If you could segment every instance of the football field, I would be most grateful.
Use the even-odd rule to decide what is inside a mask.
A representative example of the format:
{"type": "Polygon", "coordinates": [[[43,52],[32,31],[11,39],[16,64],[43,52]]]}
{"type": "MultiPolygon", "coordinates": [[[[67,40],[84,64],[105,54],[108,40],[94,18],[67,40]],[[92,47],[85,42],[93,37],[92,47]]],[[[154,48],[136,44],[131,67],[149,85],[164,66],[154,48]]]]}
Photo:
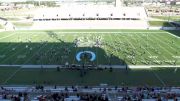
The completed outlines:
{"type": "MultiPolygon", "coordinates": [[[[180,82],[179,80],[180,74],[179,68],[163,68],[160,66],[174,66],[178,67],[180,64],[180,40],[179,36],[180,31],[169,32],[165,31],[143,30],[53,30],[49,31],[45,30],[43,31],[22,31],[4,32],[0,32],[0,84],[12,84],[16,85],[33,84],[44,84],[71,85],[98,85],[103,83],[111,85],[118,85],[125,86],[123,85],[134,86],[144,85],[155,86],[179,86],[180,82]],[[80,65],[82,64],[95,66],[102,65],[122,65],[149,66],[154,65],[162,68],[157,68],[155,67],[147,69],[135,69],[129,68],[128,70],[122,69],[114,69],[111,71],[110,69],[100,70],[88,70],[84,76],[80,76],[81,72],[80,70],[72,70],[62,69],[58,71],[54,68],[36,68],[38,69],[30,68],[21,68],[21,65],[64,65],[66,64],[73,65],[75,64],[80,65]],[[84,51],[89,51],[93,52],[96,56],[94,60],[90,61],[88,57],[85,61],[78,61],[76,57],[78,53],[84,51]],[[12,65],[8,66],[4,67],[4,65],[12,65]]],[[[83,59],[83,57],[79,57],[83,59]]]]}
{"type": "Polygon", "coordinates": [[[86,61],[86,64],[92,65],[121,65],[125,64],[130,65],[180,65],[180,39],[178,36],[172,35],[168,32],[162,31],[121,31],[115,30],[109,31],[101,31],[97,30],[91,31],[93,30],[75,31],[66,31],[60,30],[62,31],[26,31],[4,32],[0,32],[0,64],[12,64],[16,65],[27,64],[33,64],[46,65],[51,64],[64,65],[65,63],[72,64],[82,64],[82,61],[77,61],[76,56],[79,52],[85,51],[89,51],[93,52],[96,56],[95,61],[86,61]]]}
{"type": "Polygon", "coordinates": [[[59,72],[54,68],[46,68],[42,69],[40,68],[36,69],[32,68],[9,67],[1,67],[0,70],[0,85],[36,85],[40,84],[49,85],[59,85],[66,86],[79,85],[86,86],[84,85],[93,86],[97,86],[101,84],[107,84],[110,86],[162,86],[179,86],[180,84],[180,78],[179,80],[180,74],[180,68],[159,68],[153,67],[155,68],[141,69],[129,69],[128,71],[124,69],[113,69],[111,72],[109,69],[99,70],[88,70],[84,76],[81,76],[81,71],[79,70],[61,69],[59,72]]]}

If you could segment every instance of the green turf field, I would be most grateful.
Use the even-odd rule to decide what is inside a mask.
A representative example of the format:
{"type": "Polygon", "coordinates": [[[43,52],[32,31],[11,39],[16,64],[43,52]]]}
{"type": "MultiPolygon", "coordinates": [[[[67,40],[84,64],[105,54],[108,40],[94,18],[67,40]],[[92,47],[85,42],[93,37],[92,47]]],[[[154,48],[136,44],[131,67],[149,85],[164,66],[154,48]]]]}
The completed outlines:
{"type": "Polygon", "coordinates": [[[59,71],[55,69],[24,69],[16,67],[12,68],[4,67],[6,68],[2,67],[0,69],[0,84],[13,85],[30,85],[34,84],[57,85],[61,85],[66,86],[66,85],[70,86],[75,85],[84,85],[93,86],[101,84],[115,85],[126,86],[179,86],[180,82],[179,78],[180,76],[180,71],[178,67],[177,71],[175,68],[161,68],[141,69],[130,69],[127,71],[124,69],[114,69],[111,73],[109,69],[105,70],[90,70],[86,71],[86,75],[82,77],[80,75],[80,71],[78,70],[67,70],[63,69],[59,71]]]}
{"type": "Polygon", "coordinates": [[[180,16],[152,16],[152,18],[155,18],[163,20],[167,20],[168,22],[168,20],[173,21],[180,21],[180,16]]]}
{"type": "Polygon", "coordinates": [[[4,26],[0,25],[0,29],[3,29],[3,27],[4,26]]]}
{"type": "Polygon", "coordinates": [[[142,30],[56,30],[52,31],[25,31],[3,32],[0,33],[0,64],[60,64],[64,64],[68,62],[70,64],[82,64],[82,62],[78,62],[75,57],[78,52],[85,51],[91,51],[95,53],[96,57],[95,61],[86,61],[86,64],[105,65],[113,64],[114,65],[124,65],[122,64],[135,65],[180,65],[180,40],[178,36],[180,32],[176,31],[175,35],[178,35],[174,37],[172,31],[172,35],[168,32],[164,31],[142,30]]]}
{"type": "Polygon", "coordinates": [[[149,25],[152,26],[159,27],[157,26],[168,27],[174,27],[167,21],[149,21],[149,25]]]}
{"type": "MultiPolygon", "coordinates": [[[[180,42],[179,35],[180,31],[169,31],[141,30],[95,30],[71,30],[35,31],[22,31],[4,32],[0,32],[0,65],[7,65],[11,64],[18,65],[25,64],[44,65],[48,64],[63,65],[67,62],[70,64],[83,64],[77,61],[75,57],[78,52],[83,51],[93,51],[96,55],[96,59],[92,62],[87,60],[82,62],[91,66],[92,64],[99,65],[110,65],[108,64],[117,65],[160,65],[180,65],[180,42]]],[[[154,86],[179,86],[180,82],[179,80],[180,74],[179,68],[160,68],[138,69],[128,69],[128,72],[124,69],[113,69],[112,73],[110,69],[102,70],[87,70],[85,75],[82,77],[79,75],[81,74],[80,70],[68,70],[62,69],[58,72],[55,68],[50,69],[46,69],[38,68],[40,69],[13,67],[0,67],[0,84],[15,85],[37,84],[58,85],[98,85],[103,83],[108,85],[135,86],[145,85],[154,86]]]]}
{"type": "Polygon", "coordinates": [[[18,28],[30,27],[34,24],[31,22],[24,22],[26,23],[22,22],[13,22],[13,25],[17,27],[18,28]]]}

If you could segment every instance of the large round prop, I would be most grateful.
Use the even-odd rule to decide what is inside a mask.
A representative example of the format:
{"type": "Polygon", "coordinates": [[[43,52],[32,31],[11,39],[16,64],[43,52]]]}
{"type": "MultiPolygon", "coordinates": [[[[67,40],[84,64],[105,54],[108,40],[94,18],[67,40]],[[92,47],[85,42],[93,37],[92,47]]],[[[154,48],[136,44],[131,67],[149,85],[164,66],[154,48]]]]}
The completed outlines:
{"type": "Polygon", "coordinates": [[[96,58],[96,56],[94,52],[88,51],[82,51],[78,53],[77,52],[76,59],[78,62],[82,61],[82,58],[88,58],[90,62],[91,60],[91,62],[94,61],[96,58]]]}

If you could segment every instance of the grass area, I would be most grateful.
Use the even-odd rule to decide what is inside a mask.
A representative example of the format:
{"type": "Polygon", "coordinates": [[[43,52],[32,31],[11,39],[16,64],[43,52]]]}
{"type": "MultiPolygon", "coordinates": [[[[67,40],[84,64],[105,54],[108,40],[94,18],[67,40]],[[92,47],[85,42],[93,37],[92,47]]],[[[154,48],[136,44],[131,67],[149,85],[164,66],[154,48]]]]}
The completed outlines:
{"type": "Polygon", "coordinates": [[[153,72],[154,70],[157,75],[157,77],[158,75],[160,79],[168,86],[174,85],[179,86],[180,80],[177,79],[180,75],[176,73],[180,73],[179,68],[178,69],[176,68],[177,69],[173,68],[152,68],[153,72]]]}
{"type": "Polygon", "coordinates": [[[167,20],[168,22],[168,20],[173,21],[180,21],[180,16],[169,16],[171,17],[167,16],[152,16],[152,18],[155,18],[163,20],[167,20]]]}
{"type": "Polygon", "coordinates": [[[14,21],[19,21],[20,19],[21,18],[10,17],[6,17],[7,20],[14,21]]]}
{"type": "Polygon", "coordinates": [[[30,27],[34,24],[31,22],[24,23],[22,22],[13,22],[13,24],[17,27],[30,27]]]}
{"type": "Polygon", "coordinates": [[[157,26],[168,27],[172,27],[171,23],[170,25],[169,22],[163,21],[149,21],[150,26],[155,26],[159,27],[157,26]]]}
{"type": "MultiPolygon", "coordinates": [[[[177,50],[180,50],[180,42],[179,35],[180,31],[171,31],[137,30],[110,30],[95,29],[91,30],[56,30],[20,31],[4,32],[0,32],[0,64],[63,64],[67,62],[70,64],[77,64],[81,65],[84,63],[88,65],[101,65],[99,64],[108,65],[110,64],[115,65],[117,64],[120,65],[124,64],[131,65],[180,65],[180,52],[177,50]],[[76,54],[82,51],[91,51],[95,53],[96,57],[95,61],[90,61],[86,58],[84,62],[76,60],[76,54]],[[177,35],[176,37],[172,35],[171,34],[177,35]]],[[[91,85],[89,86],[105,83],[109,85],[132,86],[139,86],[143,85],[156,86],[179,86],[180,68],[177,69],[173,68],[161,68],[139,69],[128,69],[128,72],[124,69],[113,69],[112,73],[109,69],[103,70],[86,70],[86,74],[82,77],[79,75],[81,74],[80,70],[73,70],[61,69],[59,72],[55,69],[41,69],[43,68],[35,69],[31,68],[27,69],[18,67],[0,67],[0,84],[15,85],[37,84],[62,85],[91,85]]]]}
{"type": "MultiPolygon", "coordinates": [[[[80,62],[76,60],[76,53],[83,51],[91,51],[95,53],[96,57],[95,61],[90,61],[88,60],[84,63],[91,65],[102,65],[100,64],[107,65],[111,64],[114,65],[121,65],[125,64],[130,65],[173,65],[175,64],[180,65],[180,52],[177,50],[180,50],[180,42],[179,38],[171,35],[164,31],[156,31],[146,30],[148,31],[142,30],[143,31],[137,30],[120,30],[122,31],[115,30],[100,32],[100,30],[88,30],[80,31],[76,30],[76,32],[70,31],[66,31],[62,30],[60,31],[54,30],[56,31],[25,31],[3,32],[0,33],[0,64],[61,64],[63,65],[68,62],[70,64],[82,64],[82,61],[80,62]]],[[[174,33],[173,31],[168,33],[174,33]]],[[[179,31],[176,32],[178,35],[179,31]]]]}
{"type": "MultiPolygon", "coordinates": [[[[80,32],[78,33],[85,32],[92,32],[96,33],[101,32],[107,32],[105,33],[110,32],[110,33],[113,32],[118,32],[116,33],[125,32],[150,32],[148,33],[153,32],[158,32],[156,33],[161,32],[167,32],[163,30],[143,30],[139,29],[141,30],[137,29],[130,29],[132,30],[128,29],[59,29],[57,30],[31,30],[31,32],[40,32],[45,31],[60,32],[73,32],[71,33],[76,32],[80,32]]],[[[15,31],[18,32],[28,32],[25,30],[18,30],[20,31],[15,31]]]]}
{"type": "Polygon", "coordinates": [[[1,24],[0,27],[0,29],[3,29],[4,28],[1,24]]]}
{"type": "Polygon", "coordinates": [[[63,69],[59,71],[56,71],[56,69],[21,69],[17,72],[18,68],[7,68],[9,67],[3,68],[1,66],[0,71],[0,84],[5,84],[12,85],[10,84],[19,85],[39,84],[55,85],[53,84],[60,85],[69,85],[67,86],[76,85],[87,85],[92,86],[102,84],[114,85],[127,86],[142,86],[146,85],[153,86],[179,86],[180,82],[179,79],[180,75],[180,71],[178,68],[176,72],[174,72],[176,68],[162,68],[142,69],[131,69],[127,71],[126,71],[122,69],[113,69],[112,73],[109,69],[105,70],[87,70],[85,76],[81,77],[80,75],[80,71],[78,70],[67,70],[63,69]],[[3,82],[8,81],[5,83],[3,82]],[[17,73],[13,73],[14,72],[15,72],[17,73]]]}
{"type": "Polygon", "coordinates": [[[5,81],[9,76],[10,78],[10,75],[14,73],[16,69],[17,71],[18,67],[10,68],[5,68],[7,67],[2,68],[1,66],[0,71],[0,83],[1,85],[4,81],[5,83],[5,81]]]}
{"type": "Polygon", "coordinates": [[[5,18],[8,17],[12,17],[25,16],[32,16],[33,15],[32,12],[36,9],[19,9],[15,10],[3,11],[0,11],[0,16],[5,18]]]}
{"type": "Polygon", "coordinates": [[[177,36],[180,37],[180,31],[174,30],[168,30],[168,32],[177,36]]]}

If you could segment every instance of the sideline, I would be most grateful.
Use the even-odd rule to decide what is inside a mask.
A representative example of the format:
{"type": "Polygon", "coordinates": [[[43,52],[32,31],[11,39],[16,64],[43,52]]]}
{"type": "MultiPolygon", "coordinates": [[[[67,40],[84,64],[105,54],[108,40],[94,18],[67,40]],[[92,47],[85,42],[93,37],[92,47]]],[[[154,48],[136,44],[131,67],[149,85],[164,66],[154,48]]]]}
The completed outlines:
{"type": "MultiPolygon", "coordinates": [[[[0,68],[9,67],[13,67],[28,68],[43,68],[41,67],[46,68],[57,68],[58,67],[63,68],[67,68],[69,67],[65,67],[62,65],[0,65],[0,68]]],[[[150,68],[156,67],[159,68],[157,67],[171,68],[171,67],[174,68],[180,68],[180,65],[127,65],[127,67],[131,69],[140,68],[144,69],[147,68],[147,69],[150,68]]],[[[99,68],[112,68],[121,69],[125,69],[126,67],[126,65],[98,65],[99,68]]]]}

